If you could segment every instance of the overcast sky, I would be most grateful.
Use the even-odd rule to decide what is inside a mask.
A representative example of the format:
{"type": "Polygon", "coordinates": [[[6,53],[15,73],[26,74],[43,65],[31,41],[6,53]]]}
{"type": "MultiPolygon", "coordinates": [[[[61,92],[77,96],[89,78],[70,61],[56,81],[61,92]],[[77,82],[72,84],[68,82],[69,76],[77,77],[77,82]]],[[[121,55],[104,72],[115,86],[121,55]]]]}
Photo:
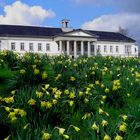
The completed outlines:
{"type": "Polygon", "coordinates": [[[0,0],[0,24],[12,24],[33,25],[46,26],[61,27],[60,22],[63,18],[67,18],[71,20],[71,22],[70,26],[76,28],[80,28],[93,30],[116,31],[117,31],[119,26],[120,26],[129,30],[129,35],[136,39],[140,39],[140,0],[22,0],[18,1],[14,0],[0,0]]]}

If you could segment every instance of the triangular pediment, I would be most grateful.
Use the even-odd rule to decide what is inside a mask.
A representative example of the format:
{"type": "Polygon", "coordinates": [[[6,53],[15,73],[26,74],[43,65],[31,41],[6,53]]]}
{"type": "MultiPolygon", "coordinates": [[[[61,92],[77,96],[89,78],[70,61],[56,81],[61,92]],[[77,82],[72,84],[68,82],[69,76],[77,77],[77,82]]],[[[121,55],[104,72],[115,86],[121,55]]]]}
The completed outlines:
{"type": "Polygon", "coordinates": [[[86,37],[95,37],[95,36],[83,30],[79,29],[80,30],[76,30],[69,32],[65,33],[65,35],[69,36],[73,36],[86,37]]]}

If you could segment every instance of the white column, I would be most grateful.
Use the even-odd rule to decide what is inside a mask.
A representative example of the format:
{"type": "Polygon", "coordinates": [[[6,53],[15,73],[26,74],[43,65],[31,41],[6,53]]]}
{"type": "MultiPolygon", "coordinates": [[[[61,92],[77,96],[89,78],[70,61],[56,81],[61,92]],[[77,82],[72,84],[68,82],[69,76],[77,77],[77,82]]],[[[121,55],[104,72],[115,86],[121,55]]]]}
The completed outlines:
{"type": "Polygon", "coordinates": [[[94,44],[94,54],[96,57],[97,53],[97,46],[98,45],[94,44]]]}
{"type": "Polygon", "coordinates": [[[85,42],[81,41],[81,55],[84,55],[84,43],[85,42]]]}
{"type": "Polygon", "coordinates": [[[59,44],[60,52],[62,55],[62,41],[59,41],[59,44]]]}
{"type": "Polygon", "coordinates": [[[70,47],[69,42],[68,40],[67,43],[67,53],[68,57],[70,54],[70,50],[69,45],[70,47]]]}
{"type": "Polygon", "coordinates": [[[91,51],[90,47],[91,49],[90,44],[90,42],[88,42],[88,56],[89,58],[91,54],[90,50],[91,51]]]}
{"type": "Polygon", "coordinates": [[[74,58],[77,58],[77,43],[78,42],[74,41],[74,58]]]}

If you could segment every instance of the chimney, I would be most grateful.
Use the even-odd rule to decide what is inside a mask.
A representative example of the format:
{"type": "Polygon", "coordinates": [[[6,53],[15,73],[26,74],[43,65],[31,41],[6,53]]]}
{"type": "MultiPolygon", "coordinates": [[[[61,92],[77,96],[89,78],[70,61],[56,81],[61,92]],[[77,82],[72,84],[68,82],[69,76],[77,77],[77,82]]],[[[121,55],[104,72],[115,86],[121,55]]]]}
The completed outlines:
{"type": "Polygon", "coordinates": [[[70,20],[68,19],[63,19],[62,21],[61,19],[62,29],[63,32],[68,32],[73,30],[73,29],[69,27],[69,24],[70,20]]]}

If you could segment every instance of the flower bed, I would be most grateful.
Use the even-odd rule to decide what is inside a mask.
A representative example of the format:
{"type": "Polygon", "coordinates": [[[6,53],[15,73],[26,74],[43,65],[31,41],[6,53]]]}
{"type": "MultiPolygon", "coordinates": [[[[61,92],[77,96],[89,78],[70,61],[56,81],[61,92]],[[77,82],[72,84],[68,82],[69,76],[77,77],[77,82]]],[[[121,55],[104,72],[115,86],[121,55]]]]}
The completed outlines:
{"type": "Polygon", "coordinates": [[[29,140],[33,139],[34,140],[61,140],[65,139],[76,140],[124,140],[122,139],[131,140],[133,139],[138,140],[140,139],[140,63],[140,58],[130,58],[98,57],[93,57],[87,58],[86,56],[74,60],[66,56],[62,56],[50,57],[46,55],[30,54],[26,54],[22,57],[12,52],[4,51],[0,53],[0,131],[0,139],[13,140],[18,139],[29,140]]]}

